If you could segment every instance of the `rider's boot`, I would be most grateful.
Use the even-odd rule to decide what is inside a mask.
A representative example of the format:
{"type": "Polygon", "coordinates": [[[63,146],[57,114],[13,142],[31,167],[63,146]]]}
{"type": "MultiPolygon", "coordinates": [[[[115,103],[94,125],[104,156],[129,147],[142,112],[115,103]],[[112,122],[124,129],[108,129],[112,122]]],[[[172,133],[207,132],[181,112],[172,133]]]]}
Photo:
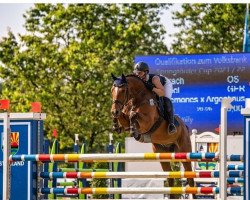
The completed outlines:
{"type": "Polygon", "coordinates": [[[165,104],[164,101],[164,97],[159,97],[159,106],[160,114],[165,120],[169,119],[167,117],[166,110],[164,104],[165,104]]]}
{"type": "Polygon", "coordinates": [[[164,99],[164,105],[163,103],[165,112],[166,113],[169,124],[168,129],[169,134],[175,134],[177,131],[177,129],[174,123],[174,113],[172,101],[169,98],[165,97],[160,97],[164,99]]]}

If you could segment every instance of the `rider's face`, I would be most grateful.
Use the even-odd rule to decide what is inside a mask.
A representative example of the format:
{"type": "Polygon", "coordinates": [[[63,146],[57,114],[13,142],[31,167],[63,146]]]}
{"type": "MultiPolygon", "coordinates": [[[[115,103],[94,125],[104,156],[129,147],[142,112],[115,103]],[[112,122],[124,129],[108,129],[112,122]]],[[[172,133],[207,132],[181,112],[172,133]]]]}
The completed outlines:
{"type": "Polygon", "coordinates": [[[141,79],[146,80],[146,75],[148,74],[144,71],[137,71],[135,74],[141,78],[141,79]]]}

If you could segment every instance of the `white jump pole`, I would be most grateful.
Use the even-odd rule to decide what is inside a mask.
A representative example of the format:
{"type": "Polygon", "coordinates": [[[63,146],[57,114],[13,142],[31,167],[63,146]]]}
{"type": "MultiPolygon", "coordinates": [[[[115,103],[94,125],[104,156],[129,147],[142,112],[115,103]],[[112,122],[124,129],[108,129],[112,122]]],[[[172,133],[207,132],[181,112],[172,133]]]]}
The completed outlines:
{"type": "Polygon", "coordinates": [[[231,98],[223,98],[221,104],[221,120],[220,125],[221,123],[220,130],[220,179],[219,177],[220,189],[219,198],[222,200],[226,200],[227,198],[227,189],[226,191],[227,185],[227,112],[229,108],[232,108],[231,102],[234,100],[231,98]]]}
{"type": "Polygon", "coordinates": [[[7,111],[6,113],[2,113],[3,125],[3,136],[2,140],[3,150],[3,196],[3,200],[9,200],[10,198],[10,170],[11,170],[9,161],[10,151],[11,151],[10,144],[10,123],[9,114],[7,111]]]}
{"type": "Polygon", "coordinates": [[[241,113],[244,117],[244,200],[249,200],[250,198],[250,192],[249,188],[250,186],[249,180],[250,168],[250,162],[249,158],[250,154],[250,98],[247,98],[245,104],[245,108],[243,109],[241,109],[241,113]]]}
{"type": "MultiPolygon", "coordinates": [[[[79,134],[75,134],[75,141],[74,145],[75,149],[75,153],[78,154],[79,152],[79,134]]],[[[75,163],[74,166],[76,170],[78,167],[78,163],[75,163]]]]}

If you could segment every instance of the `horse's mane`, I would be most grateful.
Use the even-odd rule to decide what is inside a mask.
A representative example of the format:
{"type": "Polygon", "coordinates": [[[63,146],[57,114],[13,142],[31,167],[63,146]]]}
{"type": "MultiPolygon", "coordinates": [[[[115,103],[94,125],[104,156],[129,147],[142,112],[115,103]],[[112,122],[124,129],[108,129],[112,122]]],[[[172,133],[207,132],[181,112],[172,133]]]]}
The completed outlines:
{"type": "MultiPolygon", "coordinates": [[[[144,87],[146,87],[146,84],[147,82],[143,80],[143,79],[138,76],[134,74],[129,74],[125,76],[126,78],[131,77],[135,78],[143,83],[144,87]]],[[[155,96],[155,93],[151,91],[147,90],[147,91],[155,96]]]]}
{"type": "Polygon", "coordinates": [[[146,81],[145,81],[137,75],[133,74],[129,74],[125,76],[128,77],[134,77],[143,82],[144,86],[146,83],[146,81]]]}
{"type": "MultiPolygon", "coordinates": [[[[124,77],[129,78],[134,78],[144,84],[142,85],[145,87],[146,87],[146,83],[148,82],[145,81],[137,75],[133,74],[129,74],[124,77]]],[[[121,77],[125,75],[123,75],[117,79],[115,80],[113,85],[117,86],[115,87],[120,87],[124,85],[125,83],[126,85],[126,82],[122,82],[123,80],[121,77]]],[[[153,92],[148,90],[148,92],[154,94],[153,92]]]]}

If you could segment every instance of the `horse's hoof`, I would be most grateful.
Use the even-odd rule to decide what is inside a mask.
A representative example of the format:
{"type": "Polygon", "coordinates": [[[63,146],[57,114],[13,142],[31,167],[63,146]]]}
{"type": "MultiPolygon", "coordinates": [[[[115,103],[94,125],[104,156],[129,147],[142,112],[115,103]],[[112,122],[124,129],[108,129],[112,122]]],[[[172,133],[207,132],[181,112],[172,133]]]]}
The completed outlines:
{"type": "Polygon", "coordinates": [[[137,114],[137,112],[133,111],[131,111],[130,114],[129,118],[130,118],[131,121],[137,114]]]}
{"type": "Polygon", "coordinates": [[[141,135],[140,134],[132,133],[131,136],[135,138],[136,141],[139,141],[141,137],[141,135]]]}
{"type": "Polygon", "coordinates": [[[122,128],[121,127],[113,126],[112,129],[112,131],[117,133],[120,134],[122,130],[122,128]]]}

